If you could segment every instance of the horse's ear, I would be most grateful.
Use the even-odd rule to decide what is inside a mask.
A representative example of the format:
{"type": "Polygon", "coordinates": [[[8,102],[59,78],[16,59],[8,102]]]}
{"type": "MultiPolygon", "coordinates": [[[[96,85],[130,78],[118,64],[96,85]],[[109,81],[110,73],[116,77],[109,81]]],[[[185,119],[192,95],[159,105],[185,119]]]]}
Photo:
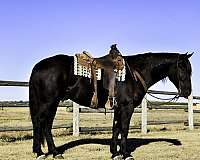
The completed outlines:
{"type": "Polygon", "coordinates": [[[186,54],[186,58],[189,59],[194,53],[193,51],[191,54],[187,54],[188,52],[186,54]]]}

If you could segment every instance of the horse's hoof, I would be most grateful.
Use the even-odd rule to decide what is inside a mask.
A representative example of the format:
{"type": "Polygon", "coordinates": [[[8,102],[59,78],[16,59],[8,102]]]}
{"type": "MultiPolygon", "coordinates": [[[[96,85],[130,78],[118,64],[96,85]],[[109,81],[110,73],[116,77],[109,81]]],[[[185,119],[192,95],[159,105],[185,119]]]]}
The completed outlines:
{"type": "Polygon", "coordinates": [[[132,156],[130,157],[125,158],[125,160],[134,160],[134,158],[132,156]]]}
{"type": "Polygon", "coordinates": [[[54,159],[63,159],[65,158],[61,155],[63,154],[59,154],[55,156],[54,155],[54,159]]]}
{"type": "Polygon", "coordinates": [[[116,156],[111,160],[122,160],[122,156],[120,155],[116,156]]]}
{"type": "Polygon", "coordinates": [[[45,155],[41,155],[37,157],[36,160],[41,160],[46,159],[46,156],[45,155]]]}

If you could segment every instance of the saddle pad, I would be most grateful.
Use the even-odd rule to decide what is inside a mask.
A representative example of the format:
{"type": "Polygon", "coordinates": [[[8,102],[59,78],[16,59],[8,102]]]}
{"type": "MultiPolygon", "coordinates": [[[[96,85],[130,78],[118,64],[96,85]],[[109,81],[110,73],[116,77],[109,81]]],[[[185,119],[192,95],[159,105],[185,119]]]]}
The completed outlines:
{"type": "MultiPolygon", "coordinates": [[[[89,64],[85,62],[86,65],[85,66],[83,62],[79,63],[78,58],[77,56],[74,56],[74,75],[77,75],[89,78],[91,78],[91,69],[90,65],[87,65],[89,64]]],[[[101,69],[99,68],[97,69],[96,70],[96,74],[97,80],[101,80],[101,69]]]]}
{"type": "MultiPolygon", "coordinates": [[[[125,64],[122,70],[117,70],[117,72],[116,77],[117,81],[125,81],[126,69],[125,64]]],[[[123,62],[124,64],[126,63],[124,62],[123,62]]],[[[123,61],[124,61],[124,60],[123,59],[123,61]]]]}
{"type": "MultiPolygon", "coordinates": [[[[91,69],[90,65],[89,65],[85,62],[86,65],[82,65],[85,63],[81,62],[80,64],[77,56],[74,56],[74,75],[82,76],[84,77],[91,78],[91,69]]],[[[116,80],[119,81],[125,81],[126,69],[125,65],[122,70],[116,70],[116,80]]],[[[96,69],[96,74],[97,80],[101,80],[101,68],[97,68],[99,69],[96,69]]]]}

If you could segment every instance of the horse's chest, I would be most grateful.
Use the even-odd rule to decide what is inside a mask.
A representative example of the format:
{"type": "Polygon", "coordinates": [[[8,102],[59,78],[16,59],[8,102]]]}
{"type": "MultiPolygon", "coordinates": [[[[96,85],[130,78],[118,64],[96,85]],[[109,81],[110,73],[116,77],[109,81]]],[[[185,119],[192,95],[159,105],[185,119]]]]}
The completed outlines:
{"type": "Polygon", "coordinates": [[[118,88],[117,92],[118,96],[119,99],[122,104],[131,104],[135,107],[138,107],[136,106],[140,105],[141,102],[143,98],[144,94],[142,91],[137,88],[133,87],[135,86],[129,85],[125,85],[123,86],[119,88],[118,88]]]}

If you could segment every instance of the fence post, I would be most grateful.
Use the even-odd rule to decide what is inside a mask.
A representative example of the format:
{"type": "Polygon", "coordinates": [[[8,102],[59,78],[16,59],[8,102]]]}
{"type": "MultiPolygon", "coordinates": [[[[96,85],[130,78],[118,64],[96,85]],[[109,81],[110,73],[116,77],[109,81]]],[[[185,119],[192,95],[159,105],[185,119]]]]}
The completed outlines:
{"type": "Polygon", "coordinates": [[[188,95],[188,118],[189,130],[193,130],[194,129],[193,116],[193,94],[191,93],[189,97],[188,95]]]}
{"type": "Polygon", "coordinates": [[[147,99],[146,101],[147,96],[145,95],[142,101],[142,115],[141,119],[142,117],[141,132],[144,134],[148,133],[147,132],[147,99]]]}
{"type": "Polygon", "coordinates": [[[73,136],[79,136],[79,123],[80,119],[79,110],[79,104],[78,104],[74,102],[73,103],[73,136]]]}

